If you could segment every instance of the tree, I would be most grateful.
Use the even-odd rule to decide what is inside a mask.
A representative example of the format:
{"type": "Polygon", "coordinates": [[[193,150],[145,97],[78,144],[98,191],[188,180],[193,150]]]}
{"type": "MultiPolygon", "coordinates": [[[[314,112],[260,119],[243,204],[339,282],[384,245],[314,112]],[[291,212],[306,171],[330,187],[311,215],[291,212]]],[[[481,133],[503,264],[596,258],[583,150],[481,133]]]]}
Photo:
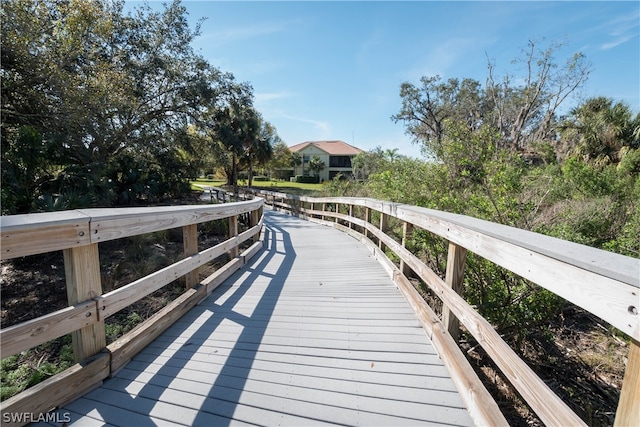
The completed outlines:
{"type": "Polygon", "coordinates": [[[452,78],[443,83],[439,76],[420,78],[422,84],[419,88],[408,82],[402,84],[400,90],[402,105],[400,112],[392,117],[395,122],[402,121],[408,134],[413,137],[414,142],[421,144],[425,153],[442,161],[446,151],[446,139],[449,132],[448,125],[453,125],[457,132],[460,125],[472,132],[493,127],[500,133],[500,140],[496,149],[508,149],[514,152],[521,152],[532,143],[552,140],[554,136],[555,113],[562,103],[586,81],[589,71],[584,55],[576,53],[562,66],[557,65],[554,56],[560,46],[553,44],[545,50],[539,50],[535,43],[531,42],[523,52],[524,57],[514,62],[524,65],[524,75],[517,78],[507,75],[498,82],[495,73],[496,66],[489,61],[489,73],[485,89],[477,81],[470,79],[459,80],[452,78]],[[513,83],[521,80],[525,83],[518,86],[513,83]]]}
{"type": "Polygon", "coordinates": [[[390,161],[392,162],[398,159],[400,156],[398,153],[398,149],[396,148],[392,148],[394,149],[386,149],[384,153],[385,158],[390,161]]]}
{"type": "MultiPolygon", "coordinates": [[[[37,211],[36,200],[63,198],[65,194],[87,194],[86,202],[92,205],[110,205],[127,199],[129,203],[175,192],[187,181],[189,173],[184,134],[188,124],[202,121],[204,111],[215,102],[223,75],[192,50],[190,43],[198,35],[199,29],[190,30],[186,18],[186,10],[176,0],[157,13],[147,6],[138,7],[133,14],[123,15],[123,2],[107,0],[45,0],[39,1],[18,0],[3,3],[1,62],[2,71],[2,140],[9,145],[2,160],[3,180],[11,179],[4,171],[16,173],[24,159],[14,157],[26,151],[18,146],[28,140],[23,137],[28,128],[36,132],[47,157],[36,157],[46,163],[36,168],[23,168],[21,173],[33,174],[18,182],[38,183],[27,188],[11,187],[3,191],[3,212],[37,211]],[[21,202],[19,208],[10,204],[19,194],[31,194],[31,203],[21,202]],[[155,170],[150,174],[133,172],[140,170],[155,170]],[[121,199],[118,195],[126,190],[129,196],[121,199]],[[144,191],[128,191],[143,187],[144,191]]],[[[50,206],[65,206],[69,204],[57,201],[50,206]]]]}
{"type": "Polygon", "coordinates": [[[353,175],[355,179],[362,180],[368,179],[371,175],[383,172],[392,168],[399,162],[407,158],[406,157],[398,154],[398,149],[389,149],[383,150],[379,146],[369,151],[361,153],[357,155],[352,159],[353,175]]]}
{"type": "Polygon", "coordinates": [[[220,98],[215,106],[209,111],[210,115],[207,122],[213,140],[217,141],[229,155],[229,160],[225,167],[227,178],[227,184],[234,186],[237,193],[237,178],[240,158],[245,154],[245,149],[257,140],[260,129],[260,118],[258,113],[253,107],[253,88],[247,83],[238,84],[232,76],[228,76],[223,87],[220,98]]]}
{"type": "Polygon", "coordinates": [[[292,154],[285,142],[281,140],[280,139],[272,145],[273,155],[268,164],[269,171],[271,175],[281,179],[287,177],[284,174],[288,168],[292,167],[292,154]]]}
{"type": "Polygon", "coordinates": [[[260,128],[257,137],[253,140],[249,140],[245,143],[244,156],[243,158],[248,166],[249,171],[248,176],[248,186],[251,187],[253,180],[253,169],[254,165],[264,165],[273,157],[273,144],[278,142],[280,139],[274,126],[269,123],[264,121],[259,114],[260,122],[260,128]]]}
{"type": "Polygon", "coordinates": [[[325,168],[325,164],[324,163],[319,156],[315,155],[310,159],[309,164],[309,168],[314,174],[314,176],[318,176],[319,172],[325,168]]]}
{"type": "Polygon", "coordinates": [[[496,66],[490,60],[488,65],[489,73],[486,86],[487,95],[493,102],[494,107],[492,121],[504,138],[504,145],[513,151],[522,150],[530,143],[547,139],[551,134],[556,111],[565,100],[585,83],[590,72],[585,56],[578,52],[569,57],[562,66],[557,65],[554,55],[563,45],[552,43],[545,49],[539,49],[536,42],[529,41],[527,47],[522,50],[523,57],[515,60],[514,64],[523,64],[525,73],[516,79],[506,74],[498,83],[495,73],[496,66]],[[520,87],[512,84],[518,79],[524,82],[520,87]]]}
{"type": "Polygon", "coordinates": [[[295,174],[295,169],[299,166],[303,164],[303,158],[301,153],[297,152],[292,152],[291,155],[290,165],[294,168],[294,172],[295,174]]]}
{"type": "Polygon", "coordinates": [[[444,83],[439,76],[421,78],[422,87],[417,87],[407,81],[401,85],[400,94],[402,105],[400,112],[392,117],[393,122],[403,121],[407,133],[413,137],[414,142],[422,144],[426,153],[439,158],[442,154],[442,141],[446,134],[445,121],[450,120],[460,121],[467,124],[471,130],[481,124],[486,110],[484,95],[479,82],[471,79],[465,79],[461,82],[453,77],[444,83]]]}
{"type": "Polygon", "coordinates": [[[629,106],[622,102],[615,102],[610,98],[602,97],[590,98],[579,106],[571,110],[570,115],[561,125],[562,142],[568,146],[567,150],[571,154],[577,154],[588,160],[595,160],[606,163],[618,163],[621,158],[621,150],[625,147],[632,149],[640,149],[640,139],[637,134],[640,127],[640,112],[634,116],[629,106]]]}

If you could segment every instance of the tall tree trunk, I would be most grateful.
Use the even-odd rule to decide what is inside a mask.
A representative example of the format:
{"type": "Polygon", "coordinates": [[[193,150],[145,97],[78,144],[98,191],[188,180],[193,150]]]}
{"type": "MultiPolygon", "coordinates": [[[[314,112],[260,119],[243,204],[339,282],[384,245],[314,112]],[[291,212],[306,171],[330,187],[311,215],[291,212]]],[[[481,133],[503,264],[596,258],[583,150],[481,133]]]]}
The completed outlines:
{"type": "Polygon", "coordinates": [[[237,159],[237,155],[234,151],[232,157],[232,183],[234,190],[234,195],[236,195],[237,197],[238,191],[238,183],[237,174],[238,170],[237,159]]]}

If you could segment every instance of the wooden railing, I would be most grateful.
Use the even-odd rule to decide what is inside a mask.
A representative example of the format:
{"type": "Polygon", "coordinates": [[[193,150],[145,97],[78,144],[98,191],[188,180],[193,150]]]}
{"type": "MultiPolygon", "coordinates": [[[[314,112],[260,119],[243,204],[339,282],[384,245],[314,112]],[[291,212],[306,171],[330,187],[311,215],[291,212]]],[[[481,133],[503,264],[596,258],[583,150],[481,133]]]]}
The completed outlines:
{"type": "Polygon", "coordinates": [[[455,340],[461,323],[483,348],[526,402],[546,425],[576,426],[585,424],[506,343],[487,320],[461,297],[466,254],[470,251],[552,292],[606,321],[630,337],[629,357],[615,419],[615,426],[640,426],[640,260],[522,230],[469,217],[412,206],[362,198],[333,197],[315,198],[265,191],[252,191],[277,209],[340,229],[360,239],[382,263],[410,302],[450,371],[473,417],[478,424],[489,425],[506,424],[505,419],[495,413],[498,407],[484,388],[461,352],[455,340]],[[444,281],[405,247],[406,238],[417,227],[448,240],[448,260],[444,281]],[[404,274],[407,269],[411,270],[443,301],[442,320],[427,304],[404,274]],[[402,221],[403,237],[400,243],[386,234],[389,217],[402,221]],[[386,247],[400,259],[399,267],[391,262],[384,253],[386,247]],[[377,212],[378,225],[371,224],[372,212],[377,212]]]}
{"type": "Polygon", "coordinates": [[[13,420],[12,414],[42,414],[73,400],[101,384],[103,380],[121,368],[137,353],[180,317],[209,294],[262,247],[260,236],[263,223],[262,212],[263,200],[258,198],[249,201],[212,205],[107,209],[93,209],[0,217],[1,238],[0,242],[1,260],[63,250],[66,281],[69,306],[61,310],[0,330],[0,357],[5,358],[67,334],[72,334],[74,357],[78,363],[69,369],[3,402],[1,420],[13,420]],[[108,293],[102,291],[98,245],[103,242],[165,230],[182,227],[184,247],[184,259],[108,293]],[[111,344],[106,344],[104,319],[181,277],[185,277],[186,288],[184,293],[135,329],[111,344]],[[199,251],[197,225],[201,223],[228,219],[229,238],[216,246],[199,251]],[[199,267],[227,253],[232,259],[201,282],[198,272],[199,267]],[[248,217],[248,230],[238,234],[238,219],[240,215],[248,217]],[[248,241],[254,242],[239,255],[239,246],[248,241]]]}

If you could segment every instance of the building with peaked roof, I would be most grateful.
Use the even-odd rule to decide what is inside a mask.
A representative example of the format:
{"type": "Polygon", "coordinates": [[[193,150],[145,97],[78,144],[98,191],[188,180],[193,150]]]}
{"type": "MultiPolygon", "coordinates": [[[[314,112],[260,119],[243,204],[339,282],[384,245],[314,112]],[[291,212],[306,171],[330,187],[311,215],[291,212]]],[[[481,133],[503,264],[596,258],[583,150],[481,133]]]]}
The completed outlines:
{"type": "Polygon", "coordinates": [[[324,164],[324,168],[318,172],[319,177],[321,181],[331,180],[337,175],[350,176],[353,172],[351,160],[357,155],[365,151],[339,140],[331,141],[308,141],[289,147],[290,151],[301,155],[303,161],[301,165],[294,167],[293,175],[306,175],[313,176],[315,172],[310,170],[309,163],[314,156],[318,156],[324,164]]]}

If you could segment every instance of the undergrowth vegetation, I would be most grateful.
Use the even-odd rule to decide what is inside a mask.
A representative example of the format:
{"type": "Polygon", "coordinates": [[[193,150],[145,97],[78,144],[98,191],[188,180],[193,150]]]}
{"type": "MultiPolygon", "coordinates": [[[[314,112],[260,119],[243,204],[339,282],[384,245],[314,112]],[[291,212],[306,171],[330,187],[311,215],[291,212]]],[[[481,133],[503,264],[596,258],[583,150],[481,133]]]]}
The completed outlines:
{"type": "MultiPolygon", "coordinates": [[[[371,171],[366,181],[333,181],[326,186],[325,194],[369,197],[467,215],[635,257],[640,255],[640,183],[637,173],[629,173],[618,165],[598,165],[573,157],[563,162],[536,166],[527,165],[518,157],[505,152],[496,159],[483,162],[481,174],[472,179],[462,173],[452,172],[450,166],[443,163],[431,163],[409,158],[386,159],[382,150],[365,154],[369,157],[377,157],[377,168],[371,171]]],[[[518,346],[527,335],[537,333],[535,329],[548,327],[551,318],[563,307],[563,301],[552,293],[540,288],[486,260],[469,253],[465,273],[466,299],[518,346]]],[[[447,243],[423,231],[415,231],[407,243],[408,247],[444,278],[446,268],[447,243]]],[[[401,229],[389,232],[401,235],[401,229]]]]}
{"type": "MultiPolygon", "coordinates": [[[[602,162],[580,155],[572,155],[537,164],[528,163],[523,155],[509,150],[494,150],[492,156],[472,165],[449,164],[445,161],[428,162],[394,155],[379,149],[364,154],[355,160],[356,166],[367,170],[366,179],[329,182],[323,195],[369,197],[467,215],[638,258],[640,254],[640,164],[637,157],[638,148],[623,149],[619,162],[602,162]],[[471,174],[466,172],[471,166],[475,171],[471,174]]],[[[552,387],[590,425],[612,425],[620,389],[628,337],[554,294],[474,254],[469,251],[464,272],[464,297],[495,327],[498,332],[552,387]]],[[[472,336],[464,334],[462,345],[489,385],[504,397],[501,405],[506,413],[521,413],[509,420],[515,424],[537,425],[535,418],[496,370],[472,336]]],[[[447,242],[423,230],[415,229],[406,242],[407,247],[444,279],[446,270],[447,242]]],[[[424,284],[416,283],[426,300],[438,311],[442,304],[424,284]]],[[[403,226],[390,222],[388,234],[400,241],[403,226]]],[[[638,146],[633,140],[628,144],[638,146]]]]}

